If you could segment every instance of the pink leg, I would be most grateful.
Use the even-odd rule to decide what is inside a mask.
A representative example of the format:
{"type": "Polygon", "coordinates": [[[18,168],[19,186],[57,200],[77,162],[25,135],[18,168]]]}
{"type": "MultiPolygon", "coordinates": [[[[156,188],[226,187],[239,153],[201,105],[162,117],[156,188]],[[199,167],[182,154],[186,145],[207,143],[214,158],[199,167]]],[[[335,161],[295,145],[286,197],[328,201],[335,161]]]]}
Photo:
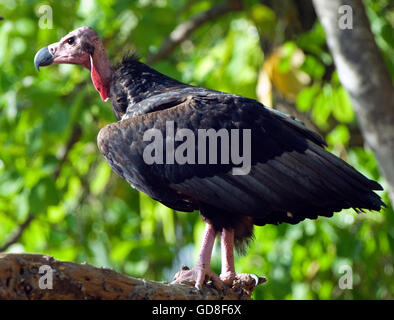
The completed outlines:
{"type": "Polygon", "coordinates": [[[229,229],[223,228],[221,236],[221,251],[222,267],[221,272],[220,279],[227,284],[232,284],[235,277],[234,256],[234,229],[229,229]]]}
{"type": "MultiPolygon", "coordinates": [[[[200,252],[199,257],[195,266],[204,270],[210,267],[210,262],[214,244],[216,236],[216,232],[213,227],[213,226],[207,223],[206,222],[205,229],[203,235],[200,252]]],[[[202,283],[204,279],[197,278],[197,282],[202,283]]],[[[202,274],[198,275],[202,277],[202,274]]]]}
{"type": "Polygon", "coordinates": [[[217,286],[221,286],[219,277],[210,270],[210,263],[211,257],[216,235],[216,232],[211,224],[206,223],[205,228],[203,235],[199,257],[196,264],[193,269],[189,270],[183,270],[179,272],[175,275],[175,279],[172,283],[178,283],[191,281],[195,282],[195,287],[200,289],[205,280],[207,275],[217,286]]]}
{"type": "Polygon", "coordinates": [[[266,282],[264,278],[259,278],[258,276],[251,274],[240,273],[236,274],[234,264],[234,229],[227,229],[223,228],[221,236],[221,250],[222,266],[220,278],[223,282],[230,286],[233,284],[233,280],[236,278],[242,282],[249,282],[252,278],[254,281],[256,286],[260,283],[266,282]]]}

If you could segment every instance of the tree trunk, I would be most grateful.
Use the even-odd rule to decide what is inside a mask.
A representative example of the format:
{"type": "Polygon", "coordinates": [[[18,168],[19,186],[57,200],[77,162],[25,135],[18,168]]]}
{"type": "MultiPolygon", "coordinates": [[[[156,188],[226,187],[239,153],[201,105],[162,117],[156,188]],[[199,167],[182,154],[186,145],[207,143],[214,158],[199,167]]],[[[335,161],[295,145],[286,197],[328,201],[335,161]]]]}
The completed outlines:
{"type": "MultiPolygon", "coordinates": [[[[241,275],[234,281],[232,286],[218,290],[208,285],[200,291],[190,285],[156,282],[124,276],[110,269],[93,267],[87,264],[80,264],[55,260],[53,257],[36,254],[0,254],[0,299],[59,300],[77,300],[96,299],[105,300],[122,299],[145,300],[195,300],[199,299],[212,300],[239,300],[250,299],[255,285],[255,280],[249,275],[241,275]]],[[[260,278],[259,283],[265,282],[265,278],[260,278]]]]}
{"type": "Polygon", "coordinates": [[[387,181],[388,191],[392,204],[394,204],[394,90],[391,79],[381,53],[376,45],[363,4],[361,0],[313,0],[316,11],[326,33],[327,42],[334,59],[341,83],[348,92],[365,140],[375,155],[382,173],[387,181]],[[347,19],[346,26],[351,26],[350,30],[342,27],[346,15],[351,17],[354,23],[347,19]]]}

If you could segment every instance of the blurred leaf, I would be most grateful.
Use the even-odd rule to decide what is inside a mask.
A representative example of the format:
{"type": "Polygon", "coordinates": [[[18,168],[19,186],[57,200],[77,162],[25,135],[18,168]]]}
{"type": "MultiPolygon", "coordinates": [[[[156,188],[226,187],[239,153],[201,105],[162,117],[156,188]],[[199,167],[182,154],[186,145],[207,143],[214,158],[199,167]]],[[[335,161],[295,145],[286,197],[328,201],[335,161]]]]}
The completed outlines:
{"type": "Polygon", "coordinates": [[[316,58],[308,54],[305,58],[303,65],[301,66],[301,70],[302,70],[308,74],[313,78],[319,80],[321,80],[324,75],[325,71],[325,67],[323,63],[319,62],[316,58]]]}
{"type": "Polygon", "coordinates": [[[43,178],[37,183],[31,191],[29,198],[29,204],[31,211],[37,213],[42,212],[46,210],[47,206],[54,205],[58,204],[60,198],[55,184],[53,180],[49,178],[43,178]]]}
{"type": "Polygon", "coordinates": [[[9,170],[0,175],[0,196],[4,196],[4,197],[12,195],[19,191],[23,185],[23,178],[14,170],[9,170]]]}
{"type": "Polygon", "coordinates": [[[333,90],[333,114],[338,121],[344,123],[349,123],[353,121],[354,119],[354,112],[350,102],[350,100],[347,93],[343,87],[341,87],[336,90],[333,90]]]}
{"type": "Polygon", "coordinates": [[[313,86],[303,88],[299,93],[296,100],[296,105],[299,110],[304,112],[308,111],[312,108],[314,99],[321,89],[320,85],[316,84],[312,85],[313,86]]]}
{"type": "Polygon", "coordinates": [[[255,24],[258,25],[261,31],[260,32],[265,35],[272,35],[272,34],[275,30],[277,23],[276,15],[274,11],[267,6],[266,6],[262,4],[256,4],[249,8],[249,14],[252,20],[254,20],[255,24]]]}
{"type": "Polygon", "coordinates": [[[347,145],[348,141],[349,141],[350,137],[349,131],[347,127],[343,125],[338,125],[337,127],[328,134],[326,138],[327,142],[331,145],[336,145],[340,144],[343,145],[347,145]]]}
{"type": "Polygon", "coordinates": [[[92,181],[90,185],[91,192],[95,195],[101,193],[104,189],[110,177],[111,173],[111,169],[109,165],[104,161],[102,161],[99,165],[95,176],[92,181]]]}
{"type": "Polygon", "coordinates": [[[283,46],[275,50],[265,61],[263,67],[264,72],[267,73],[272,82],[277,90],[285,96],[288,100],[293,101],[297,95],[310,81],[310,77],[305,73],[299,70],[299,68],[302,64],[304,60],[304,53],[292,43],[288,43],[283,46]]]}

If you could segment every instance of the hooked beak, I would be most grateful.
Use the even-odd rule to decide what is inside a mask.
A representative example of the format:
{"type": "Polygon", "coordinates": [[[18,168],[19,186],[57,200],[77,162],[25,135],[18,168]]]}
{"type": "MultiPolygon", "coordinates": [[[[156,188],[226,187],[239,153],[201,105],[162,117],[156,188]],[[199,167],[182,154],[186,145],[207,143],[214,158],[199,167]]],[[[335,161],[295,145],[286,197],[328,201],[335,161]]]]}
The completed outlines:
{"type": "Polygon", "coordinates": [[[39,67],[42,66],[47,66],[52,64],[54,60],[54,59],[48,48],[49,47],[44,47],[37,52],[34,58],[34,63],[35,67],[39,72],[39,67]]]}

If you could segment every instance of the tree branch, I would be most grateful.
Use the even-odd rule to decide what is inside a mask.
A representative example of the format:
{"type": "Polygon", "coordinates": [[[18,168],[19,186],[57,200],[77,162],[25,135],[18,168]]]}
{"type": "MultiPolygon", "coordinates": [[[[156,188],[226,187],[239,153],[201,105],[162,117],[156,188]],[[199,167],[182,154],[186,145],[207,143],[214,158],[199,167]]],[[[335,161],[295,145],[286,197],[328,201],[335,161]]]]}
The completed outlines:
{"type": "Polygon", "coordinates": [[[188,36],[206,22],[211,21],[223,15],[233,11],[238,11],[242,9],[242,1],[238,0],[228,0],[228,1],[215,5],[208,10],[200,13],[194,16],[189,20],[178,25],[170,34],[165,40],[157,52],[148,56],[147,60],[147,64],[153,64],[168,57],[177,46],[185,40],[186,40],[188,36]]]}
{"type": "MultiPolygon", "coordinates": [[[[151,300],[191,300],[204,299],[208,300],[225,299],[240,300],[249,299],[255,287],[255,280],[249,276],[245,276],[236,280],[231,288],[227,287],[220,291],[212,287],[207,286],[203,288],[202,292],[189,285],[163,283],[134,278],[119,274],[112,270],[104,268],[98,268],[85,264],[80,264],[55,260],[53,257],[36,254],[27,254],[0,254],[0,299],[59,300],[101,299],[108,300],[116,299],[151,300]],[[40,272],[40,267],[45,265],[49,267],[40,272]],[[47,288],[40,288],[40,278],[42,287],[43,283],[47,288]],[[49,288],[52,281],[52,289],[49,288]]],[[[259,284],[265,282],[265,278],[260,278],[259,284]]]]}
{"type": "Polygon", "coordinates": [[[34,215],[33,214],[29,214],[26,220],[21,224],[17,227],[17,229],[7,242],[1,247],[0,248],[0,252],[6,251],[9,247],[17,242],[21,236],[24,230],[29,226],[31,221],[34,219],[34,215]]]}
{"type": "Polygon", "coordinates": [[[333,56],[341,83],[348,92],[366,142],[375,155],[383,175],[387,179],[390,199],[394,204],[394,87],[380,51],[376,45],[362,1],[358,0],[312,0],[320,20],[325,30],[329,48],[333,56]],[[339,24],[339,18],[344,15],[339,13],[339,8],[346,5],[352,9],[352,14],[353,25],[351,29],[340,29],[339,24]]]}

